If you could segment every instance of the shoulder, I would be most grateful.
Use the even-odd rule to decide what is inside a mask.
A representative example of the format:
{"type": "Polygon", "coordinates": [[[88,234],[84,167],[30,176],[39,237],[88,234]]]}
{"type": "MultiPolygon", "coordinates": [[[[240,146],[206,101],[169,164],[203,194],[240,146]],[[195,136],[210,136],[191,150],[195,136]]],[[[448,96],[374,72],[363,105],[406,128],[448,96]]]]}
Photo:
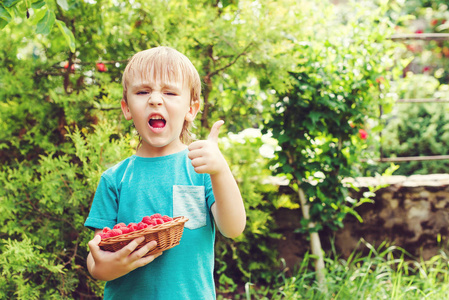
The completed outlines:
{"type": "Polygon", "coordinates": [[[102,177],[108,179],[110,179],[120,177],[124,174],[129,167],[133,165],[135,159],[134,155],[123,160],[108,168],[107,170],[103,172],[102,177]]]}

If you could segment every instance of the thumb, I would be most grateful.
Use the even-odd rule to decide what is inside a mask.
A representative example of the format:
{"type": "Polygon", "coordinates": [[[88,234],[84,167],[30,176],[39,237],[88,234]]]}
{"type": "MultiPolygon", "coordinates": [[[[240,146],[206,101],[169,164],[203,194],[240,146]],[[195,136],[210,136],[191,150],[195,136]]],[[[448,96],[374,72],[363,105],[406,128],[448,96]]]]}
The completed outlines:
{"type": "Polygon", "coordinates": [[[218,139],[220,127],[224,124],[224,121],[222,120],[218,120],[220,121],[215,122],[212,128],[208,137],[208,140],[211,140],[218,143],[218,139]]]}
{"type": "Polygon", "coordinates": [[[97,233],[91,241],[91,244],[95,246],[98,246],[101,241],[101,236],[98,234],[97,233]]]}
{"type": "Polygon", "coordinates": [[[97,234],[92,240],[88,242],[88,245],[90,249],[90,252],[94,253],[94,252],[98,251],[99,248],[100,250],[99,243],[101,242],[101,238],[100,235],[97,234]]]}

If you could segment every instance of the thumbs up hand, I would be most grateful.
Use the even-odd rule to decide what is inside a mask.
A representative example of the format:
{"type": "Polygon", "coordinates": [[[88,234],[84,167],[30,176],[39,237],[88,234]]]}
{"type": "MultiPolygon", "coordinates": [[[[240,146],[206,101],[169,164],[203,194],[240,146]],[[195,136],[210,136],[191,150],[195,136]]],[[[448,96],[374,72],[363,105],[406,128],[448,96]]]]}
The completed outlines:
{"type": "Polygon", "coordinates": [[[215,122],[208,137],[208,140],[211,141],[212,141],[218,144],[218,141],[219,131],[221,127],[224,123],[224,121],[222,120],[218,120],[220,121],[215,122]]]}
{"type": "Polygon", "coordinates": [[[188,148],[189,152],[188,156],[191,160],[192,164],[194,168],[197,173],[207,173],[212,175],[217,173],[223,170],[227,167],[227,163],[225,159],[221,153],[218,146],[218,139],[220,127],[225,123],[221,120],[216,122],[215,122],[212,128],[207,140],[202,140],[196,141],[190,144],[188,148]]]}

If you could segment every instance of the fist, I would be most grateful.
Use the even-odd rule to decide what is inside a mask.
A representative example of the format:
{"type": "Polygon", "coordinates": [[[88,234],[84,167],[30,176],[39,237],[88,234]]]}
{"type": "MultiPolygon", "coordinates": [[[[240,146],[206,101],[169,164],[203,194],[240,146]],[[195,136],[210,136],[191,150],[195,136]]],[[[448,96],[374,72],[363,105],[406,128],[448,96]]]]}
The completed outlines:
{"type": "Polygon", "coordinates": [[[210,133],[207,140],[202,140],[193,142],[188,148],[189,152],[188,156],[191,160],[192,164],[194,168],[197,173],[207,173],[212,175],[224,170],[227,165],[227,163],[225,159],[221,153],[218,146],[218,139],[220,127],[224,124],[224,121],[220,120],[213,125],[210,133]]]}

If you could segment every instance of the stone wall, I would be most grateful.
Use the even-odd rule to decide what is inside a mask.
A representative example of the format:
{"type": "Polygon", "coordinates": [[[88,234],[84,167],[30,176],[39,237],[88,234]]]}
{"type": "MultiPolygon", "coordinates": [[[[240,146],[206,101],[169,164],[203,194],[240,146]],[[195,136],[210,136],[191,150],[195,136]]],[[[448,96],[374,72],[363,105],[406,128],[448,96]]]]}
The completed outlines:
{"type": "MultiPolygon", "coordinates": [[[[427,259],[438,253],[442,247],[445,247],[449,236],[449,174],[436,174],[432,175],[396,176],[373,178],[358,178],[349,180],[361,190],[357,193],[353,192],[354,198],[359,197],[363,192],[368,190],[367,186],[385,185],[387,186],[377,191],[373,203],[367,203],[360,206],[357,211],[363,219],[363,224],[350,215],[346,218],[344,228],[336,232],[322,232],[321,238],[324,249],[330,250],[330,242],[332,238],[337,251],[343,257],[347,257],[356,249],[362,251],[368,249],[359,241],[364,240],[377,248],[384,240],[390,245],[398,246],[408,251],[411,255],[427,259]]],[[[309,246],[306,237],[293,233],[294,229],[299,227],[299,223],[301,216],[300,210],[293,210],[283,209],[278,212],[276,217],[279,228],[279,232],[283,234],[284,238],[279,245],[280,256],[286,260],[287,264],[291,267],[301,259],[309,246]]]]}

